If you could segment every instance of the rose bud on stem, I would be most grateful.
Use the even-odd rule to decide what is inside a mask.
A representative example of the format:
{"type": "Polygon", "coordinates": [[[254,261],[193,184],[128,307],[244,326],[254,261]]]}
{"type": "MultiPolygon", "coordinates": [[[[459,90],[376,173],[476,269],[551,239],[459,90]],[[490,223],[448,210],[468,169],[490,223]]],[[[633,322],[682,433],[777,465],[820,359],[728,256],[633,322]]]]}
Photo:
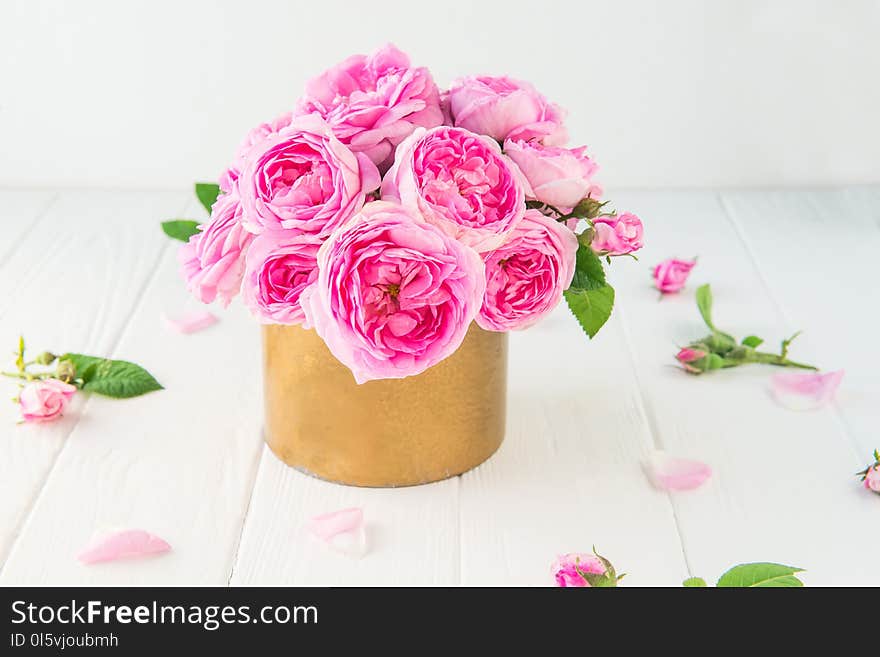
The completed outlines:
{"type": "Polygon", "coordinates": [[[780,354],[757,351],[757,347],[764,341],[756,336],[748,336],[738,343],[734,337],[717,329],[712,321],[712,298],[710,285],[706,284],[697,289],[697,303],[701,316],[712,333],[702,339],[692,343],[678,352],[675,357],[687,372],[697,374],[713,370],[734,367],[750,363],[758,363],[812,370],[818,370],[815,366],[794,361],[788,358],[788,350],[793,340],[798,336],[799,332],[782,341],[780,354]]]}
{"type": "Polygon", "coordinates": [[[875,449],[873,453],[874,463],[861,472],[856,474],[861,477],[860,481],[862,481],[865,488],[877,494],[880,494],[880,450],[875,449]]]}

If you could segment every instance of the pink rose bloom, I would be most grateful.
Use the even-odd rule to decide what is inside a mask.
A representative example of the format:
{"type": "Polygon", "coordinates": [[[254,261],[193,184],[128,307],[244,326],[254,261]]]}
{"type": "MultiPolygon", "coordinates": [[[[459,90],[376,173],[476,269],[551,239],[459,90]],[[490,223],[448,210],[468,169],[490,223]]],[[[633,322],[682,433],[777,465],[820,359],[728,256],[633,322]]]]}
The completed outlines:
{"type": "Polygon", "coordinates": [[[255,146],[250,152],[238,184],[244,215],[244,225],[250,231],[258,234],[266,230],[286,229],[323,238],[356,213],[364,204],[367,194],[377,188],[381,179],[375,166],[364,154],[355,154],[334,137],[325,123],[315,115],[296,118],[291,125],[255,146]]]}
{"type": "Polygon", "coordinates": [[[557,208],[572,208],[593,191],[599,191],[590,179],[596,172],[598,167],[586,154],[586,147],[572,149],[544,146],[536,142],[527,142],[508,139],[504,144],[504,152],[520,169],[528,182],[529,187],[526,191],[527,198],[550,204],[557,208]]]}
{"type": "Polygon", "coordinates": [[[585,553],[570,553],[558,557],[551,567],[556,583],[558,587],[590,587],[589,583],[581,575],[578,570],[587,573],[600,575],[606,572],[605,566],[596,555],[585,553]]]}
{"type": "Polygon", "coordinates": [[[233,192],[220,195],[212,208],[209,224],[199,226],[200,232],[192,236],[179,250],[179,259],[188,289],[203,303],[211,303],[218,297],[225,307],[239,293],[244,269],[244,254],[252,239],[252,235],[245,230],[242,224],[242,210],[238,195],[233,192]]]}
{"type": "Polygon", "coordinates": [[[247,156],[254,146],[275,135],[292,122],[294,116],[290,111],[277,117],[269,123],[263,123],[250,130],[239,146],[234,159],[230,166],[222,173],[218,182],[221,189],[225,192],[230,192],[240,176],[247,156]]]}
{"type": "Polygon", "coordinates": [[[398,147],[394,164],[383,179],[381,193],[383,198],[399,200],[402,204],[417,207],[428,221],[438,226],[451,236],[480,251],[490,250],[501,245],[522,217],[525,209],[523,181],[518,170],[501,152],[500,147],[490,140],[463,129],[440,126],[430,130],[418,129],[398,147]]]}
{"type": "Polygon", "coordinates": [[[616,256],[630,254],[643,247],[643,226],[641,220],[635,215],[631,213],[624,213],[619,215],[597,217],[593,222],[595,234],[591,243],[591,247],[596,254],[616,256]]]}
{"type": "Polygon", "coordinates": [[[865,488],[874,492],[880,494],[880,464],[876,464],[869,468],[865,475],[863,482],[865,488]]]}
{"type": "Polygon", "coordinates": [[[565,112],[558,106],[550,102],[528,83],[504,77],[470,76],[454,81],[449,91],[450,110],[455,126],[462,127],[477,133],[489,136],[500,143],[508,139],[526,141],[536,139],[545,144],[557,146],[565,143],[567,136],[563,123],[565,112]]]}
{"type": "Polygon", "coordinates": [[[461,343],[480,306],[485,288],[484,265],[477,253],[423,220],[414,209],[383,201],[366,204],[360,213],[325,242],[318,252],[319,279],[301,297],[308,325],[315,328],[333,354],[352,371],[357,383],[386,378],[400,378],[420,373],[453,353],[461,343]]]}
{"type": "Polygon", "coordinates": [[[560,302],[564,290],[568,288],[574,275],[575,257],[578,246],[577,237],[566,227],[535,210],[527,210],[524,217],[505,244],[484,256],[486,264],[486,292],[476,321],[483,329],[500,332],[527,328],[549,313],[560,302]]]}
{"type": "Polygon", "coordinates": [[[384,170],[391,164],[395,147],[418,126],[428,128],[443,124],[443,117],[440,107],[439,92],[427,68],[411,68],[409,57],[390,43],[369,56],[354,55],[308,82],[304,98],[299,101],[297,109],[301,113],[317,113],[328,122],[337,138],[354,152],[363,153],[384,170]]]}
{"type": "Polygon", "coordinates": [[[56,379],[46,379],[28,383],[21,391],[19,397],[19,404],[24,422],[47,422],[60,417],[77,389],[75,386],[56,379]]]}
{"type": "Polygon", "coordinates": [[[663,261],[654,268],[653,275],[656,288],[663,293],[674,293],[680,291],[685,285],[687,279],[691,271],[696,264],[696,260],[690,261],[681,260],[672,258],[663,261]]]}
{"type": "Polygon", "coordinates": [[[255,238],[247,253],[242,291],[244,301],[254,316],[264,323],[291,324],[301,324],[305,319],[300,303],[300,297],[303,291],[317,279],[317,253],[322,241],[309,235],[291,235],[284,231],[263,233],[255,238]]]}

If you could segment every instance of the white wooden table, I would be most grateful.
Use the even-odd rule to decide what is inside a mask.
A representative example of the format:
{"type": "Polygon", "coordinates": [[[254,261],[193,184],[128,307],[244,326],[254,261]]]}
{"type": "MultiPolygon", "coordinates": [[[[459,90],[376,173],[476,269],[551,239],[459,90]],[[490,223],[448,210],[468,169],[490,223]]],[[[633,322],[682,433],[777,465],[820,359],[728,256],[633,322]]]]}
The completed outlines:
{"type": "MultiPolygon", "coordinates": [[[[392,490],[347,488],[319,481],[284,467],[261,443],[259,328],[238,304],[222,315],[220,324],[188,337],[165,329],[159,317],[188,303],[177,273],[176,246],[158,228],[162,218],[201,215],[189,192],[0,191],[0,351],[8,368],[20,332],[33,350],[70,350],[129,359],[145,365],[167,389],[125,402],[85,396],[56,424],[18,427],[16,405],[0,402],[0,584],[211,584],[387,584],[548,585],[550,563],[559,552],[588,551],[594,544],[625,573],[629,585],[677,585],[690,574],[713,580],[735,562],[766,560],[802,566],[807,585],[880,584],[880,497],[865,493],[854,476],[880,444],[880,342],[877,337],[880,266],[880,188],[863,187],[842,190],[735,192],[615,192],[615,203],[644,217],[647,244],[638,263],[622,259],[611,268],[619,299],[612,320],[591,344],[563,308],[531,331],[511,335],[508,437],[494,458],[470,473],[438,484],[392,490]],[[716,299],[716,323],[737,335],[755,333],[773,342],[804,328],[792,351],[798,359],[847,372],[834,406],[801,414],[781,408],[767,394],[772,369],[755,366],[694,378],[672,367],[676,346],[705,333],[694,306],[693,289],[711,281],[716,299]],[[150,560],[83,567],[74,558],[96,530],[110,527],[148,528],[172,543],[173,553],[150,560]],[[305,536],[302,526],[311,515],[355,505],[365,507],[370,551],[359,561],[326,550],[305,536]],[[642,456],[654,447],[709,462],[715,475],[699,490],[669,494],[651,488],[640,467],[642,456]],[[666,256],[700,257],[686,292],[660,300],[650,284],[650,266],[666,256]]],[[[2,382],[4,400],[16,391],[12,380],[2,382]]]]}

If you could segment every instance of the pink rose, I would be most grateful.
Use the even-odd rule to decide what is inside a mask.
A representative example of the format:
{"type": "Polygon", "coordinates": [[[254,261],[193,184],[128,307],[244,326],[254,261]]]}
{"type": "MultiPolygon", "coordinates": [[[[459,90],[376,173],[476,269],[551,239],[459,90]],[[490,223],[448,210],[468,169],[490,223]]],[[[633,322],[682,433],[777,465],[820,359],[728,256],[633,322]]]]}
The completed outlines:
{"type": "Polygon", "coordinates": [[[505,244],[484,256],[486,264],[486,290],[481,309],[475,321],[485,330],[504,331],[527,328],[549,313],[561,300],[563,291],[569,286],[574,275],[575,257],[578,246],[577,238],[569,229],[536,210],[527,210],[524,217],[505,244]]]}
{"type": "Polygon", "coordinates": [[[653,275],[656,288],[663,293],[672,293],[680,291],[685,285],[687,279],[691,271],[696,264],[696,260],[691,261],[679,260],[674,258],[663,261],[654,268],[653,275]]]}
{"type": "Polygon", "coordinates": [[[521,170],[528,182],[530,189],[526,190],[526,197],[560,208],[572,208],[593,191],[599,191],[590,179],[599,168],[586,154],[586,147],[573,149],[545,146],[535,142],[527,142],[508,139],[504,144],[504,152],[521,170]]]}
{"type": "Polygon", "coordinates": [[[880,494],[880,464],[875,464],[866,471],[863,483],[865,488],[874,492],[880,494]]]}
{"type": "Polygon", "coordinates": [[[578,571],[591,574],[601,575],[606,572],[606,567],[596,555],[584,553],[571,553],[560,556],[552,565],[551,569],[558,587],[591,587],[589,583],[578,571]]]}
{"type": "Polygon", "coordinates": [[[46,379],[29,382],[21,391],[19,395],[19,404],[23,420],[27,422],[47,422],[60,417],[77,389],[75,386],[56,379],[46,379]]]}
{"type": "Polygon", "coordinates": [[[298,118],[276,135],[263,140],[250,151],[238,184],[244,215],[244,226],[254,234],[267,230],[287,229],[323,238],[361,209],[368,193],[378,187],[380,180],[376,166],[364,154],[355,154],[334,137],[325,123],[315,115],[298,118]]]}
{"type": "Polygon", "coordinates": [[[508,139],[525,141],[536,139],[547,145],[563,145],[568,138],[563,123],[565,112],[558,106],[550,102],[533,88],[530,84],[505,77],[471,76],[454,81],[449,91],[450,110],[455,126],[462,127],[477,133],[489,136],[501,143],[508,139]]]}
{"type": "Polygon", "coordinates": [[[355,152],[363,152],[377,165],[385,169],[390,165],[395,146],[419,126],[428,128],[443,124],[443,117],[440,107],[439,92],[427,68],[411,68],[409,57],[389,43],[370,56],[354,55],[308,82],[304,98],[298,103],[297,110],[301,113],[317,113],[328,122],[337,138],[355,152]]]}
{"type": "Polygon", "coordinates": [[[188,289],[203,303],[211,303],[218,297],[225,307],[239,292],[244,269],[244,254],[252,239],[252,235],[245,230],[242,224],[242,212],[238,194],[231,192],[219,196],[212,208],[209,224],[200,226],[200,232],[192,236],[180,249],[179,258],[188,289]]]}
{"type": "Polygon", "coordinates": [[[501,152],[500,147],[492,141],[461,128],[439,127],[430,130],[418,129],[398,147],[394,164],[383,180],[381,191],[383,198],[398,199],[402,204],[417,207],[428,221],[437,225],[447,233],[479,251],[491,250],[502,243],[521,219],[525,209],[523,184],[517,169],[501,152]]]}
{"type": "Polygon", "coordinates": [[[322,241],[309,235],[291,235],[284,231],[263,233],[255,238],[247,253],[242,291],[244,300],[254,316],[264,323],[299,324],[305,320],[300,303],[300,297],[303,291],[317,279],[317,253],[322,241]]]}
{"type": "Polygon", "coordinates": [[[595,234],[591,243],[591,247],[596,254],[616,256],[630,254],[643,247],[643,226],[641,221],[636,215],[629,213],[624,213],[619,215],[601,216],[593,220],[595,234]]]}
{"type": "Polygon", "coordinates": [[[254,146],[275,135],[292,122],[294,116],[290,111],[277,117],[269,123],[263,123],[250,130],[239,146],[234,159],[230,166],[222,173],[218,182],[221,189],[225,192],[230,192],[240,176],[247,156],[254,146]]]}
{"type": "Polygon", "coordinates": [[[453,353],[461,343],[480,306],[485,288],[484,266],[477,253],[423,220],[414,209],[383,201],[368,204],[346,225],[331,235],[318,252],[319,279],[301,297],[308,325],[314,326],[333,354],[352,371],[358,383],[385,378],[400,378],[420,373],[453,353]]]}

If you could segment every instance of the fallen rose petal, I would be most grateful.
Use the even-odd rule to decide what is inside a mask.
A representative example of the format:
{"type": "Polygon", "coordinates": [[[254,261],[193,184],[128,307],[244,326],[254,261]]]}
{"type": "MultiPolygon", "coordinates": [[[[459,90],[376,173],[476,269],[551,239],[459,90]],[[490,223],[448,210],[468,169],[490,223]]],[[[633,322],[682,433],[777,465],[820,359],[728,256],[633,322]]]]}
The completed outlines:
{"type": "Polygon", "coordinates": [[[307,525],[307,530],[316,538],[338,552],[351,556],[362,556],[366,551],[366,536],[363,509],[358,506],[324,514],[312,518],[307,525]]]}
{"type": "Polygon", "coordinates": [[[646,461],[646,470],[648,477],[654,486],[661,490],[687,490],[696,488],[712,475],[711,468],[706,464],[698,461],[670,456],[661,450],[654,450],[646,461]]]}
{"type": "Polygon", "coordinates": [[[135,559],[164,553],[171,550],[171,546],[164,540],[143,530],[132,529],[116,531],[103,536],[95,541],[76,557],[84,564],[90,564],[113,561],[123,559],[135,559]]]}
{"type": "Polygon", "coordinates": [[[789,409],[801,411],[818,409],[832,400],[844,376],[844,369],[827,373],[805,373],[783,372],[773,376],[771,382],[773,395],[777,402],[789,409]]]}
{"type": "Polygon", "coordinates": [[[200,331],[215,324],[219,321],[217,317],[209,311],[204,310],[188,311],[178,316],[172,316],[168,314],[163,314],[163,320],[166,326],[172,330],[184,334],[188,334],[200,331]]]}

